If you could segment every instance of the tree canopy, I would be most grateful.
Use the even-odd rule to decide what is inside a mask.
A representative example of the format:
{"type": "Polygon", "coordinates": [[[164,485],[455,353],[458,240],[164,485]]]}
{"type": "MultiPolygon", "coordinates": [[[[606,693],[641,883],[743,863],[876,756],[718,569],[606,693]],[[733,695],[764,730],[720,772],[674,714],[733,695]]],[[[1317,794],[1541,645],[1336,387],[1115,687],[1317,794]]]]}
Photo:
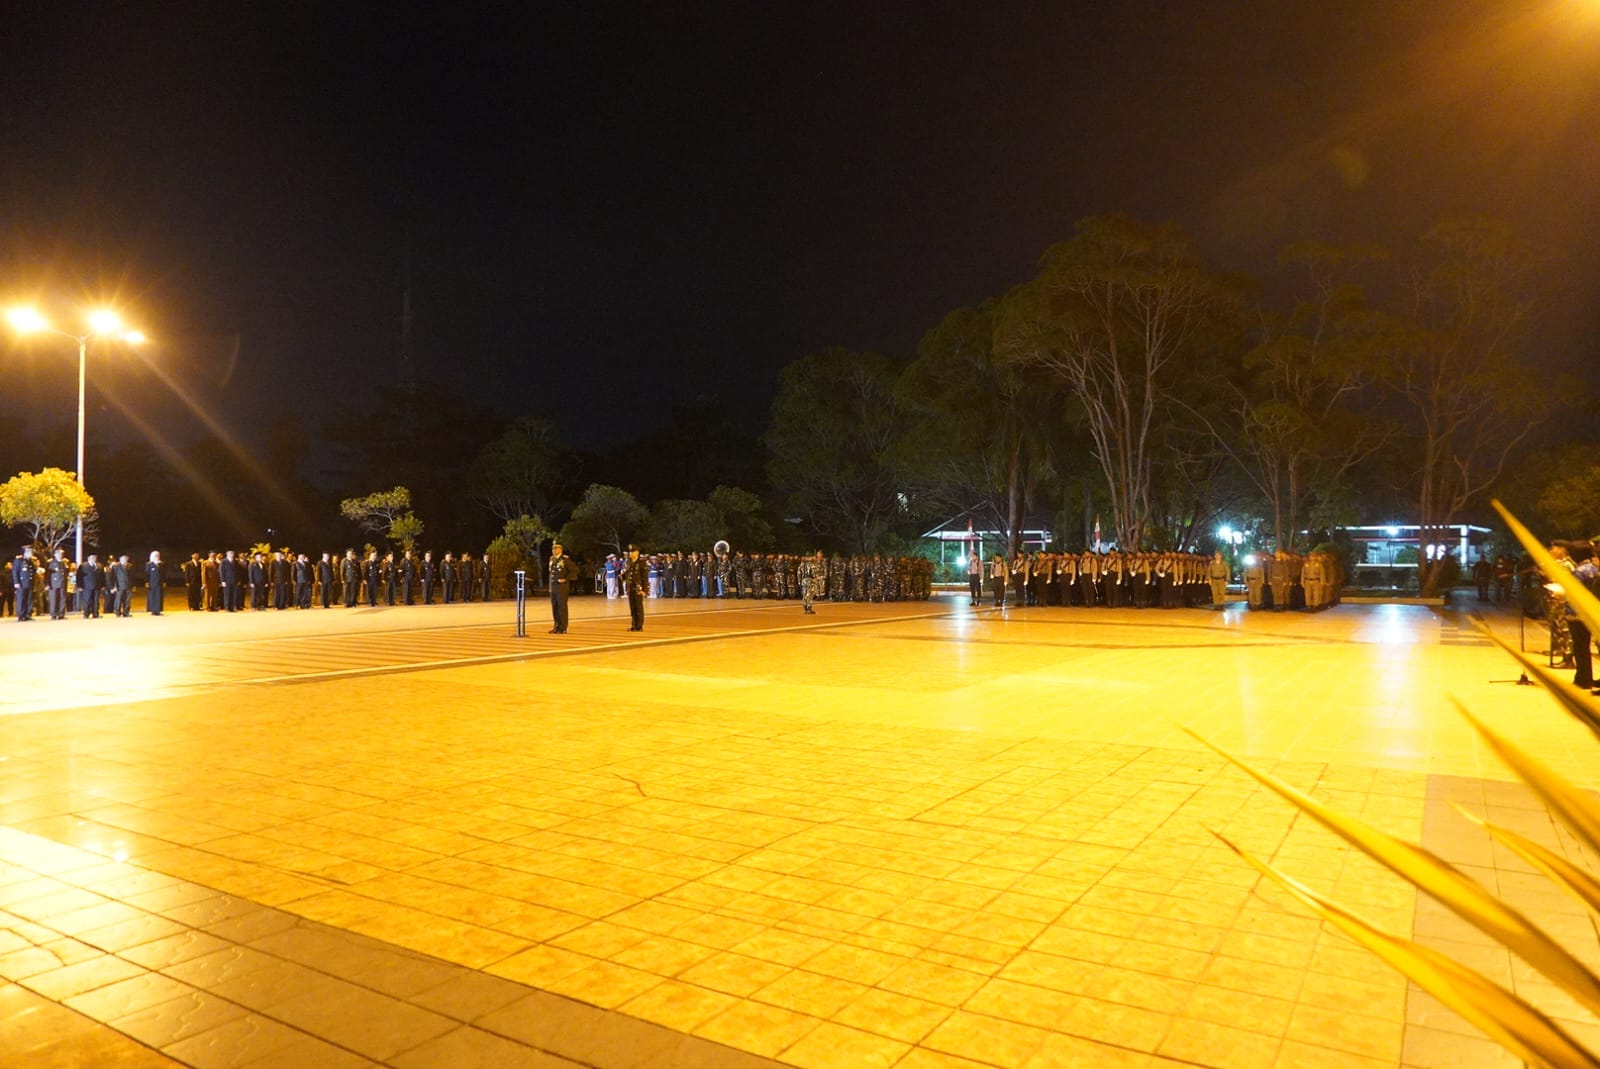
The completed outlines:
{"type": "Polygon", "coordinates": [[[78,482],[75,474],[56,468],[46,468],[37,473],[21,472],[0,486],[0,521],[9,526],[27,528],[32,540],[51,551],[59,547],[81,518],[86,521],[92,516],[95,505],[94,499],[78,482]]]}

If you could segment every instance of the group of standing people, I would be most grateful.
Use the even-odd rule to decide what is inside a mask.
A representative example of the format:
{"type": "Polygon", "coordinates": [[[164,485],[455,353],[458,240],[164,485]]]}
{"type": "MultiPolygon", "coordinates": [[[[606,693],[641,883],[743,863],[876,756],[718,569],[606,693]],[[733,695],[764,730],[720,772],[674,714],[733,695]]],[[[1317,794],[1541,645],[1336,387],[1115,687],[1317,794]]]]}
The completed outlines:
{"type": "Polygon", "coordinates": [[[1288,611],[1292,609],[1320,610],[1338,604],[1345,577],[1338,558],[1326,552],[1314,551],[1304,555],[1283,551],[1263,553],[1247,559],[1243,572],[1249,608],[1288,611]]]}
{"type": "MultiPolygon", "coordinates": [[[[812,578],[813,600],[825,598],[834,602],[927,600],[932,595],[933,563],[925,558],[867,555],[823,557],[822,553],[798,554],[663,552],[644,556],[646,598],[804,599],[801,571],[809,563],[818,574],[812,578]]],[[[608,598],[624,597],[620,574],[628,561],[609,554],[598,574],[608,598]]]]}
{"type": "Polygon", "coordinates": [[[986,581],[994,605],[1084,607],[1173,608],[1224,603],[1231,570],[1219,553],[1209,558],[1202,554],[1181,552],[1087,551],[1080,553],[1022,552],[1008,560],[998,553],[985,562],[974,552],[968,554],[967,567],[971,605],[981,604],[986,581]]]}
{"type": "Polygon", "coordinates": [[[232,550],[201,555],[197,552],[181,565],[189,608],[194,611],[234,611],[344,606],[433,604],[437,594],[443,603],[492,600],[492,569],[487,552],[478,560],[448,552],[436,563],[432,551],[379,554],[371,549],[363,559],[351,548],[340,558],[324,551],[315,562],[306,554],[284,549],[271,552],[237,553],[232,550]]]}
{"type": "Polygon", "coordinates": [[[102,564],[97,554],[90,554],[78,565],[66,559],[64,550],[58,549],[41,561],[32,545],[24,545],[15,558],[4,566],[5,575],[0,583],[0,618],[12,613],[19,622],[31,621],[38,613],[48,613],[50,620],[64,619],[70,611],[80,612],[84,618],[98,618],[103,613],[117,617],[130,617],[136,572],[143,571],[146,588],[146,611],[153,615],[162,615],[164,571],[159,552],[154,550],[142,566],[131,563],[128,554],[121,554],[102,564]]]}

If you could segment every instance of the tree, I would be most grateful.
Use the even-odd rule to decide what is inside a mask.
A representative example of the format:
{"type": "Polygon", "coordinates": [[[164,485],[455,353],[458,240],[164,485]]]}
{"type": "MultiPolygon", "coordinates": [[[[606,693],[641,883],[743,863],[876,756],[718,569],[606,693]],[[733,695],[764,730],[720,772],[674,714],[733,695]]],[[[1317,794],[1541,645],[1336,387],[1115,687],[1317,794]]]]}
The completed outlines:
{"type": "Polygon", "coordinates": [[[652,507],[649,521],[642,536],[652,550],[709,552],[717,540],[725,535],[725,528],[719,511],[711,502],[679,499],[669,499],[658,502],[652,507]]]}
{"type": "Polygon", "coordinates": [[[503,523],[524,515],[541,514],[548,508],[550,491],[560,478],[562,467],[562,454],[555,423],[547,419],[525,417],[508,424],[499,436],[485,445],[469,469],[467,483],[470,495],[503,523]]]}
{"type": "Polygon", "coordinates": [[[774,545],[773,527],[762,514],[765,507],[761,499],[749,491],[737,487],[717,486],[706,499],[716,510],[721,523],[721,538],[725,538],[735,551],[768,550],[774,545]]]}
{"type": "Polygon", "coordinates": [[[21,472],[0,486],[0,521],[9,526],[27,527],[33,542],[43,545],[50,554],[62,544],[81,518],[87,523],[93,514],[94,500],[78,482],[75,475],[57,468],[47,468],[38,473],[21,472]]]}
{"type": "MultiPolygon", "coordinates": [[[[1405,315],[1380,322],[1377,333],[1394,363],[1389,385],[1415,421],[1413,481],[1422,544],[1450,542],[1442,530],[1499,478],[1512,451],[1549,412],[1555,399],[1543,376],[1527,364],[1522,351],[1532,305],[1524,290],[1534,261],[1530,248],[1503,222],[1479,218],[1442,222],[1427,234],[1409,280],[1409,306],[1405,315]]],[[[1422,595],[1437,595],[1443,571],[1426,553],[1418,563],[1422,595]]]]}
{"type": "Polygon", "coordinates": [[[523,561],[530,562],[535,586],[542,582],[543,571],[542,556],[542,543],[553,537],[554,533],[547,525],[541,516],[524,514],[506,521],[502,533],[494,542],[504,542],[514,547],[523,561]]]}
{"type": "Polygon", "coordinates": [[[859,552],[870,552],[891,523],[906,514],[910,502],[896,460],[896,448],[910,427],[910,419],[895,391],[897,368],[887,356],[835,348],[804,356],[783,369],[765,441],[774,455],[769,469],[775,486],[788,494],[791,507],[812,528],[859,552]]]}
{"type": "Polygon", "coordinates": [[[1179,417],[1171,395],[1180,371],[1194,374],[1220,320],[1229,316],[1235,303],[1231,285],[1202,266],[1186,237],[1174,226],[1149,226],[1118,215],[1081,220],[1075,237],[1046,251],[1039,275],[1004,298],[997,342],[1002,359],[1049,368],[1064,380],[1081,404],[1097,461],[1106,484],[1118,545],[1128,549],[1140,549],[1153,526],[1152,482],[1158,451],[1158,430],[1179,417]]]}
{"type": "Polygon", "coordinates": [[[977,507],[987,522],[1004,534],[1012,553],[1019,548],[1022,527],[1035,506],[1042,479],[1049,473],[1052,434],[1065,423],[1063,391],[1037,364],[999,359],[994,345],[1000,302],[991,300],[975,308],[962,308],[950,313],[920,341],[918,358],[902,372],[897,387],[901,399],[919,417],[903,448],[902,467],[915,472],[920,486],[951,511],[977,507]]]}
{"type": "Polygon", "coordinates": [[[620,555],[637,529],[649,519],[649,512],[630,493],[617,487],[603,484],[593,484],[586,489],[580,502],[572,511],[571,517],[561,530],[560,540],[578,555],[587,555],[601,549],[607,549],[620,555]]]}
{"type": "Polygon", "coordinates": [[[1285,316],[1264,315],[1257,344],[1244,356],[1242,381],[1228,384],[1230,399],[1221,418],[1203,418],[1212,435],[1261,498],[1269,517],[1276,548],[1294,550],[1301,531],[1329,524],[1347,497],[1349,475],[1390,439],[1389,425],[1371,412],[1370,398],[1384,356],[1362,329],[1370,313],[1363,290],[1349,277],[1353,268],[1386,258],[1382,250],[1371,248],[1340,249],[1308,241],[1286,249],[1280,261],[1304,271],[1305,297],[1285,316]]]}
{"type": "Polygon", "coordinates": [[[375,492],[366,496],[345,499],[340,502],[340,512],[346,518],[355,522],[365,531],[382,536],[409,551],[420,536],[425,525],[411,510],[411,494],[405,486],[396,486],[392,490],[375,492]]]}
{"type": "Polygon", "coordinates": [[[393,520],[387,532],[389,540],[400,547],[403,552],[411,553],[424,530],[424,522],[412,512],[407,511],[393,520]]]}

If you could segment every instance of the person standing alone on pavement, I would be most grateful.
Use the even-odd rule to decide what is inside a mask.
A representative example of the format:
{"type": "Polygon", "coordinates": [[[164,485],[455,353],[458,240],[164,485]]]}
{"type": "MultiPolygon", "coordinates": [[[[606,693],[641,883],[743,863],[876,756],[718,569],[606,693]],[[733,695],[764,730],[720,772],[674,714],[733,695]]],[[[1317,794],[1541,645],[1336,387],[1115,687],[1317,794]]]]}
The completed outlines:
{"type": "Polygon", "coordinates": [[[631,622],[629,630],[638,632],[643,630],[644,620],[644,602],[648,580],[648,563],[639,559],[639,548],[635,545],[629,545],[626,558],[617,574],[617,578],[628,600],[631,622]]]}
{"type": "Polygon", "coordinates": [[[564,552],[562,545],[557,542],[552,545],[552,552],[549,564],[549,584],[553,623],[550,633],[555,634],[566,633],[568,626],[568,600],[571,590],[571,584],[577,573],[576,565],[564,552]]]}

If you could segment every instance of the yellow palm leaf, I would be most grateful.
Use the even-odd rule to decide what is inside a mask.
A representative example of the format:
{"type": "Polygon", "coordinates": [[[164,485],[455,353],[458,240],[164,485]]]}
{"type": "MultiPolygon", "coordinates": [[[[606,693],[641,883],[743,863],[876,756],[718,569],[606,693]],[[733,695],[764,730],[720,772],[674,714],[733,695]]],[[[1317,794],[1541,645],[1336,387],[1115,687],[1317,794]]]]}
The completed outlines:
{"type": "Polygon", "coordinates": [[[1374,953],[1528,1064],[1546,1069],[1596,1069],[1600,1063],[1554,1020],[1520,997],[1435,950],[1392,935],[1326,899],[1220,836],[1221,840],[1241,858],[1339,930],[1374,953]]]}
{"type": "Polygon", "coordinates": [[[1190,730],[1189,734],[1336,834],[1435,899],[1527,961],[1591,1011],[1600,1014],[1600,981],[1585,965],[1519,911],[1500,901],[1474,880],[1443,859],[1421,847],[1409,844],[1320,802],[1284,782],[1241,761],[1190,730]]]}
{"type": "Polygon", "coordinates": [[[1580,901],[1593,913],[1600,917],[1600,880],[1547,848],[1526,838],[1512,830],[1487,822],[1456,804],[1457,812],[1523,858],[1580,901]]]}
{"type": "Polygon", "coordinates": [[[1518,661],[1524,670],[1540,681],[1568,712],[1600,739],[1600,705],[1586,692],[1511,646],[1491,630],[1480,618],[1470,618],[1469,622],[1482,634],[1518,661]]]}
{"type": "Polygon", "coordinates": [[[1540,799],[1552,813],[1585,842],[1590,849],[1600,855],[1600,807],[1586,794],[1578,790],[1547,766],[1527,754],[1493,731],[1467,711],[1458,700],[1451,698],[1459,712],[1487,743],[1490,748],[1540,799]]]}
{"type": "Polygon", "coordinates": [[[1572,576],[1570,572],[1554,558],[1540,541],[1498,500],[1492,500],[1491,504],[1503,518],[1524,548],[1544,572],[1548,580],[1562,585],[1568,604],[1589,627],[1592,633],[1600,634],[1600,601],[1572,576]]]}

